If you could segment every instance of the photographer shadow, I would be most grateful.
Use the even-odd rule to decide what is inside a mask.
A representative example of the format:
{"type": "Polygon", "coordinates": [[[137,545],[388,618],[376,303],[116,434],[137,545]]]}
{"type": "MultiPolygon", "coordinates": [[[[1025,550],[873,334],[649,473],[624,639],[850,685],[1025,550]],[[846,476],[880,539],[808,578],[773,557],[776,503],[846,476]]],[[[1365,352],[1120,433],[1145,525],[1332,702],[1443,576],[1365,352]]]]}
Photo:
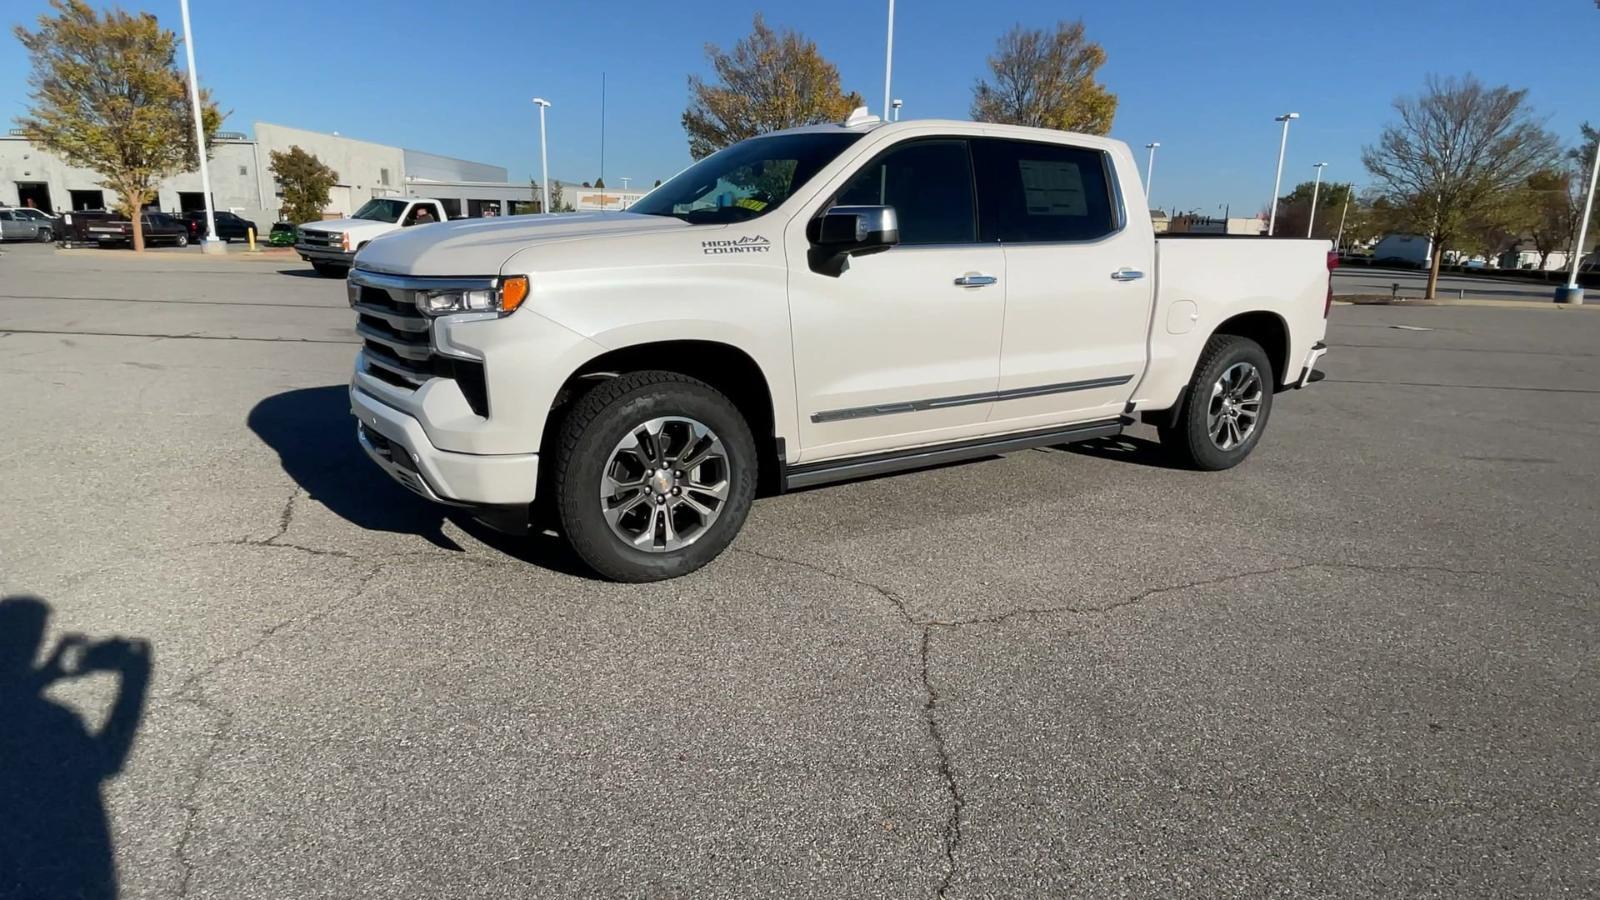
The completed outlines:
{"type": "Polygon", "coordinates": [[[114,851],[101,786],[122,772],[143,713],[152,667],[149,645],[144,641],[116,639],[92,642],[80,635],[64,635],[41,664],[34,666],[42,646],[51,607],[39,598],[16,596],[0,599],[0,896],[113,898],[118,894],[114,851]],[[116,674],[120,683],[103,726],[92,732],[77,712],[45,694],[53,683],[99,672],[116,674]]]}

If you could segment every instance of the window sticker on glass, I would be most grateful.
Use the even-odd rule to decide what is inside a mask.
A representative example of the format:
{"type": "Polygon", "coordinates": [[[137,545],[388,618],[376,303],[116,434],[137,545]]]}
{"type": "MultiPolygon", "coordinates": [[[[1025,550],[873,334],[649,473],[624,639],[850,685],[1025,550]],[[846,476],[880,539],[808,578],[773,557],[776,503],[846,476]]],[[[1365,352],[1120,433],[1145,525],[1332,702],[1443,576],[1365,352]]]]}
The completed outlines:
{"type": "Polygon", "coordinates": [[[1088,210],[1081,172],[1077,164],[1063,161],[1022,159],[1018,161],[1028,214],[1044,216],[1087,216],[1088,210]]]}

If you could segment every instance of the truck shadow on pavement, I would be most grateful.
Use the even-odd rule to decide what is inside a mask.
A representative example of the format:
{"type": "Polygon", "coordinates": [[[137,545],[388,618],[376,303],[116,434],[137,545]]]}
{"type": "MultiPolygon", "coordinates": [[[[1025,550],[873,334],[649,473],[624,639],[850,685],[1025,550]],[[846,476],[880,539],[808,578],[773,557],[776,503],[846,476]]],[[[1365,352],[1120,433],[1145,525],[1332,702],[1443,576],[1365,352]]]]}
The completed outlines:
{"type": "Polygon", "coordinates": [[[363,529],[417,535],[442,548],[460,552],[465,550],[443,531],[447,520],[489,547],[527,563],[558,572],[591,579],[596,577],[559,538],[541,532],[517,537],[497,532],[462,511],[432,503],[396,484],[365,456],[358,443],[345,384],[288,391],[262,400],[249,413],[247,423],[253,433],[278,453],[283,469],[309,497],[352,524],[363,529]]]}
{"type": "Polygon", "coordinates": [[[1182,468],[1173,464],[1158,442],[1124,434],[1115,437],[1103,438],[1054,448],[1082,455],[1157,468],[1175,469],[1182,468]]]}
{"type": "Polygon", "coordinates": [[[42,663],[34,665],[43,646],[51,607],[37,597],[11,596],[0,600],[0,897],[115,898],[118,892],[114,848],[101,789],[122,771],[141,719],[153,666],[148,642],[115,638],[93,642],[81,635],[63,635],[42,663]],[[104,725],[92,732],[77,711],[45,694],[54,683],[98,673],[113,674],[119,682],[104,725]]]}
{"type": "Polygon", "coordinates": [[[341,517],[362,529],[419,535],[441,548],[459,551],[463,549],[443,532],[446,510],[408,492],[367,459],[357,442],[347,386],[337,385],[289,391],[263,399],[248,414],[247,425],[259,438],[278,453],[283,470],[313,499],[341,517]]]}

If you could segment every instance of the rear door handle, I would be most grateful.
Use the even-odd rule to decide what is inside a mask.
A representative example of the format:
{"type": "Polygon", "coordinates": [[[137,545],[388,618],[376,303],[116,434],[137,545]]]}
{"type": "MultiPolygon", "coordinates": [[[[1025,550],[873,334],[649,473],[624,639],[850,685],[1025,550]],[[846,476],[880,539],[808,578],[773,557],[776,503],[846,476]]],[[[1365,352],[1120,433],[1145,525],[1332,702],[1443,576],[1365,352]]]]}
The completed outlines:
{"type": "Polygon", "coordinates": [[[994,276],[974,272],[970,272],[954,279],[954,284],[958,286],[969,287],[981,287],[995,284],[998,279],[994,276]]]}
{"type": "Polygon", "coordinates": [[[1126,267],[1123,267],[1111,273],[1111,279],[1119,281],[1132,281],[1144,278],[1144,272],[1126,267]]]}

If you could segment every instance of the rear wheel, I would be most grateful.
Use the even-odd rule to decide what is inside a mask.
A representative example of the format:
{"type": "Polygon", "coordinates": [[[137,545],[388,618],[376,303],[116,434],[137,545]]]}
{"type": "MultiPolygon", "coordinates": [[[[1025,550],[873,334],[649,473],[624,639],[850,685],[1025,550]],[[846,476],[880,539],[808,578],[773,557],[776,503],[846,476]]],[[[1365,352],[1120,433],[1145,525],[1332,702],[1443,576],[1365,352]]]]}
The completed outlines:
{"type": "Polygon", "coordinates": [[[578,555],[599,573],[617,581],[641,582],[685,575],[713,560],[730,543],[743,524],[755,493],[758,467],[754,441],[746,421],[728,398],[704,383],[675,373],[648,371],[625,374],[599,384],[576,402],[563,424],[550,481],[563,533],[578,555]]]}
{"type": "Polygon", "coordinates": [[[1175,462],[1190,468],[1205,470],[1228,469],[1243,461],[1258,444],[1267,423],[1273,396],[1273,371],[1265,351],[1255,341],[1237,335],[1213,335],[1204,348],[1194,376],[1184,395],[1182,411],[1175,424],[1159,428],[1161,446],[1175,462]]]}
{"type": "Polygon", "coordinates": [[[175,240],[176,247],[187,247],[189,243],[189,238],[187,234],[180,233],[175,240]]]}

